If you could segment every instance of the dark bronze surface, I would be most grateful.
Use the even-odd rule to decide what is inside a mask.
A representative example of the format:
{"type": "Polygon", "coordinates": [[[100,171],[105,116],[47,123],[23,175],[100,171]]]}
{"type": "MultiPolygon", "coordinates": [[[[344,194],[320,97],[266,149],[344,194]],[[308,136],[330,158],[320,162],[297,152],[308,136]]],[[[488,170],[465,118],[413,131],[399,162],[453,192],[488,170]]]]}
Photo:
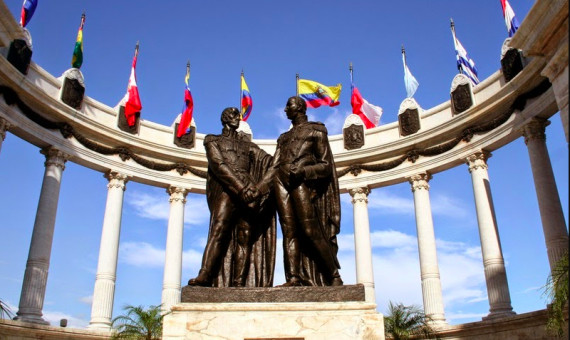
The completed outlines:
{"type": "Polygon", "coordinates": [[[80,111],[84,95],[85,88],[79,81],[75,79],[65,78],[63,84],[62,92],[61,97],[62,102],[75,109],[80,111]]]}
{"type": "Polygon", "coordinates": [[[186,286],[182,288],[182,293],[181,302],[186,303],[213,303],[230,302],[239,303],[262,302],[335,302],[358,301],[365,301],[364,285],[359,284],[354,285],[347,285],[335,287],[328,286],[298,287],[280,287],[264,288],[260,287],[226,288],[217,288],[193,286],[186,286]]]}
{"type": "Polygon", "coordinates": [[[420,122],[419,113],[417,109],[408,109],[402,113],[398,115],[398,119],[400,128],[400,132],[401,136],[405,136],[416,133],[420,128],[420,122]]]}
{"type": "Polygon", "coordinates": [[[117,125],[119,129],[125,132],[132,134],[137,134],[139,129],[140,121],[140,112],[136,112],[135,115],[135,123],[133,126],[129,126],[125,114],[125,107],[121,104],[119,111],[118,123],[117,125]]]}
{"type": "Polygon", "coordinates": [[[521,52],[517,49],[509,49],[501,60],[501,68],[506,82],[508,82],[516,76],[523,68],[523,57],[521,52]]]}
{"type": "Polygon", "coordinates": [[[283,245],[286,286],[320,286],[343,285],[338,271],[340,267],[337,257],[338,248],[336,236],[340,230],[340,200],[337,175],[334,160],[330,147],[325,126],[319,122],[309,122],[306,115],[306,103],[301,97],[290,97],[284,111],[294,126],[279,137],[271,171],[265,176],[260,185],[261,191],[265,191],[264,186],[269,185],[274,190],[283,238],[283,245]]]}
{"type": "Polygon", "coordinates": [[[451,100],[454,114],[458,114],[461,113],[470,108],[473,104],[473,100],[471,94],[470,87],[467,83],[462,85],[458,85],[455,90],[451,94],[451,100]]]}
{"type": "Polygon", "coordinates": [[[353,124],[342,130],[343,132],[344,148],[348,150],[356,149],[360,148],[364,145],[365,141],[364,134],[364,126],[360,125],[353,124]]]}
{"type": "Polygon", "coordinates": [[[178,130],[179,124],[180,123],[176,123],[174,128],[173,135],[174,139],[173,141],[176,146],[183,148],[190,149],[194,147],[195,143],[195,139],[196,129],[195,127],[191,127],[190,132],[187,133],[178,138],[176,135],[178,130]]]}
{"type": "Polygon", "coordinates": [[[221,135],[207,135],[204,140],[204,144],[208,161],[208,173],[206,189],[207,200],[211,215],[207,244],[204,251],[201,268],[197,277],[188,281],[190,286],[223,287],[271,287],[273,283],[276,243],[275,207],[273,197],[269,192],[260,193],[255,186],[271,165],[272,157],[235,130],[239,127],[240,116],[237,108],[227,108],[222,113],[223,130],[221,135]]]}
{"type": "Polygon", "coordinates": [[[20,39],[16,39],[11,42],[7,56],[7,60],[19,71],[23,74],[27,74],[32,55],[32,51],[27,44],[25,40],[20,39]]]}

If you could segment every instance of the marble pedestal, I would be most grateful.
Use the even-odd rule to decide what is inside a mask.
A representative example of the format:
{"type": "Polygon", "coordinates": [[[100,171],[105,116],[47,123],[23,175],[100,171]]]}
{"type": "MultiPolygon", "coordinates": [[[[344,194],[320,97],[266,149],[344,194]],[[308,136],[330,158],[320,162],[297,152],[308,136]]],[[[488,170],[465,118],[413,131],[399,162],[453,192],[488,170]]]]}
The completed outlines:
{"type": "MultiPolygon", "coordinates": [[[[310,287],[270,288],[262,288],[269,294],[259,294],[260,287],[251,289],[254,294],[249,294],[246,288],[208,288],[216,291],[217,301],[224,293],[233,296],[232,302],[203,302],[204,298],[191,302],[187,302],[191,296],[199,297],[201,288],[193,292],[187,292],[188,287],[184,287],[182,294],[182,303],[173,306],[170,313],[164,317],[162,340],[211,340],[215,339],[234,340],[271,340],[275,339],[290,340],[310,340],[333,339],[343,340],[366,339],[377,339],[384,340],[383,316],[376,311],[376,304],[364,301],[343,301],[336,295],[335,301],[324,301],[328,294],[327,289],[333,291],[334,287],[321,287],[312,294],[310,287]],[[300,296],[310,301],[286,301],[288,296],[295,300],[300,296]],[[257,296],[262,301],[253,302],[246,296],[257,296]],[[244,302],[236,302],[238,296],[242,296],[244,302]]],[[[350,287],[345,293],[352,294],[350,287]]]]}

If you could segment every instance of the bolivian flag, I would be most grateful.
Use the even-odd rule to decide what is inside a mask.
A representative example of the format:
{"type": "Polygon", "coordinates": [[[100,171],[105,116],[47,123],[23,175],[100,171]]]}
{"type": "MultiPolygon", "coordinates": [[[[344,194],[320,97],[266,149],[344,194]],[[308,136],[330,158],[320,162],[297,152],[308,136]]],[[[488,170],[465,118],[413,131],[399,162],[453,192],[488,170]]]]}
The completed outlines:
{"type": "Polygon", "coordinates": [[[80,27],[79,28],[76,41],[72,59],[72,67],[80,69],[79,68],[81,67],[83,60],[83,29],[85,21],[85,13],[83,13],[81,19],[80,27]]]}

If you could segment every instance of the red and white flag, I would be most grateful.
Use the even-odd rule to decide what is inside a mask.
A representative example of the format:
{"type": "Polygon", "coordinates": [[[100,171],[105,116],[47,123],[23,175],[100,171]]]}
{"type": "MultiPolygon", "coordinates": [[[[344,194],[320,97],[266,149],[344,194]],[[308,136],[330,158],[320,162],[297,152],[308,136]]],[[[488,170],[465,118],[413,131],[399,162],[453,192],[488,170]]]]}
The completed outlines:
{"type": "Polygon", "coordinates": [[[371,104],[362,97],[358,89],[354,85],[352,92],[351,102],[352,108],[352,112],[360,117],[367,129],[375,127],[379,125],[380,119],[383,112],[381,107],[377,106],[371,104]]]}
{"type": "Polygon", "coordinates": [[[136,80],[136,74],[135,72],[138,54],[139,44],[138,46],[138,42],[135,49],[135,54],[132,63],[132,67],[128,85],[127,92],[124,98],[125,106],[125,114],[128,126],[134,126],[136,121],[136,113],[142,111],[142,106],[137,85],[136,80]]]}

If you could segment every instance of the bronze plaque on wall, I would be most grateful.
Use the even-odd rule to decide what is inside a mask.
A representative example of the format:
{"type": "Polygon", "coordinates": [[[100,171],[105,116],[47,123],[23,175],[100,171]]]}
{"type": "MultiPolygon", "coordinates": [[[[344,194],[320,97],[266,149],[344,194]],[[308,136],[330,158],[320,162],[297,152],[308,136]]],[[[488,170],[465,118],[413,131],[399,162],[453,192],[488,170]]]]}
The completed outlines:
{"type": "Polygon", "coordinates": [[[61,98],[62,102],[75,109],[80,111],[85,91],[85,87],[76,79],[66,78],[64,80],[61,94],[61,98]]]}
{"type": "Polygon", "coordinates": [[[453,111],[456,115],[470,108],[473,104],[473,100],[471,94],[470,87],[467,83],[462,85],[458,85],[455,90],[451,94],[451,99],[453,111]]]}
{"type": "Polygon", "coordinates": [[[405,136],[416,133],[420,128],[420,121],[418,109],[408,109],[402,113],[398,115],[398,120],[400,128],[400,132],[401,136],[405,136]]]}

